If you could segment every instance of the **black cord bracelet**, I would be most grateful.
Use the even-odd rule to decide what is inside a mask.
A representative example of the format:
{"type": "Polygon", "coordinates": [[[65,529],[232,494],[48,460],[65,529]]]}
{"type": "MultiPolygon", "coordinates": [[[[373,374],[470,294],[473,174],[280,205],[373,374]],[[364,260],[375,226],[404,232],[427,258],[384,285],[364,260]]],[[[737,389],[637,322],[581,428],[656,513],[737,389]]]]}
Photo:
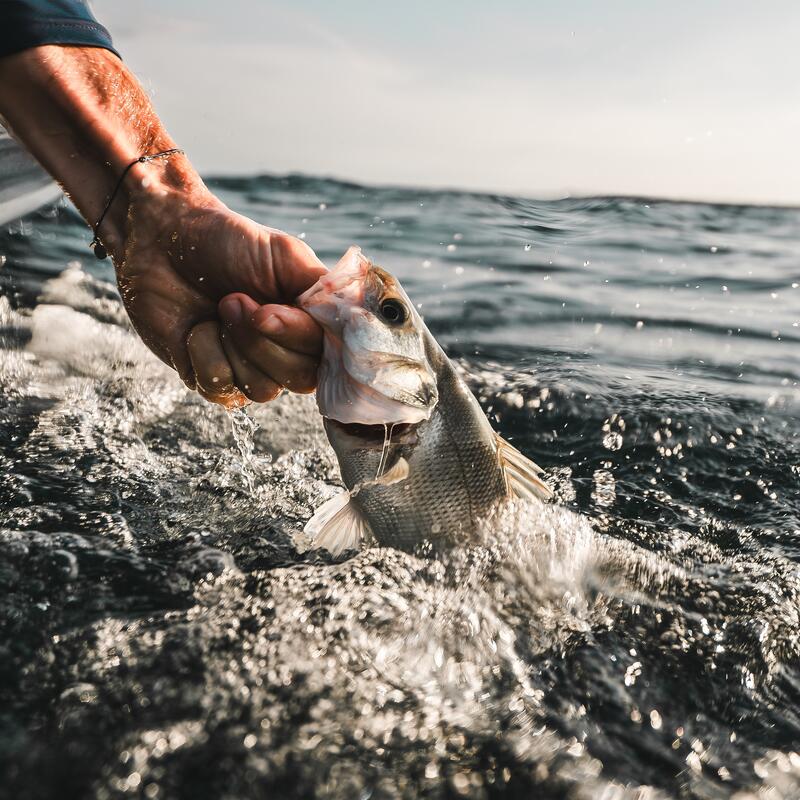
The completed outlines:
{"type": "Polygon", "coordinates": [[[117,194],[127,174],[132,167],[139,163],[145,163],[156,159],[165,158],[178,153],[184,154],[183,149],[173,148],[154,154],[141,156],[129,163],[122,172],[97,222],[93,228],[93,238],[89,245],[92,249],[97,259],[102,260],[108,256],[106,248],[99,239],[99,229],[117,194]]]}

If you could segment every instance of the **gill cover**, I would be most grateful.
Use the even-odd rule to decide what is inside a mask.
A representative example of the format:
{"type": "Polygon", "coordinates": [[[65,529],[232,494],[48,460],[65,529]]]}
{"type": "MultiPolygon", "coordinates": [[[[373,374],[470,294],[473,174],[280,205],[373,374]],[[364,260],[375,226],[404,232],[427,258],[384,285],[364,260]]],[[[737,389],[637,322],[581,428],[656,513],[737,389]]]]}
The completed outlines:
{"type": "Polygon", "coordinates": [[[423,335],[424,323],[398,282],[389,274],[371,264],[357,247],[351,247],[335,267],[299,298],[298,302],[324,329],[324,352],[319,374],[317,401],[321,414],[343,423],[375,424],[417,423],[429,417],[438,400],[436,380],[427,360],[423,335]],[[388,298],[401,302],[405,310],[405,318],[399,323],[389,322],[381,316],[381,304],[388,298]]]}

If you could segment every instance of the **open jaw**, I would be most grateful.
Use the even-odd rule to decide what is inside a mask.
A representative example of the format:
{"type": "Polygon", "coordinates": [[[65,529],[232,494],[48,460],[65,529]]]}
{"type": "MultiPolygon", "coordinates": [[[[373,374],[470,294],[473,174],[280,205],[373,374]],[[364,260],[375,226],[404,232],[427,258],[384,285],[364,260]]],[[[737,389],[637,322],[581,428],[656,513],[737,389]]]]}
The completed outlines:
{"type": "Polygon", "coordinates": [[[382,449],[388,435],[394,444],[403,444],[410,443],[415,435],[418,423],[395,423],[375,424],[343,423],[327,416],[324,423],[334,427],[349,437],[358,441],[360,445],[377,449],[382,449]]]}

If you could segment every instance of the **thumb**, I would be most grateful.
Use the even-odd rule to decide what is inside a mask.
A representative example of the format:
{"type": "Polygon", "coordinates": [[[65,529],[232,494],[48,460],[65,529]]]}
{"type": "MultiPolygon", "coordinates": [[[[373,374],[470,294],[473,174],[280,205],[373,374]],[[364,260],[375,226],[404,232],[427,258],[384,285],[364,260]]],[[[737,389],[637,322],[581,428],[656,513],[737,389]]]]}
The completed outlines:
{"type": "Polygon", "coordinates": [[[328,270],[309,245],[297,238],[281,232],[273,232],[270,237],[270,252],[275,281],[286,300],[293,300],[313,285],[328,270]]]}

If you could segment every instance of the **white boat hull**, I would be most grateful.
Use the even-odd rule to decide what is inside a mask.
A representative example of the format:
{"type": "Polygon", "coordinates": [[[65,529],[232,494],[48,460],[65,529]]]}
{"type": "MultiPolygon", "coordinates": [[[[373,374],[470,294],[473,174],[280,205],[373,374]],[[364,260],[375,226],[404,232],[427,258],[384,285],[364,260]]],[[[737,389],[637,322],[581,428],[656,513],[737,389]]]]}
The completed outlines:
{"type": "Polygon", "coordinates": [[[25,150],[12,139],[4,129],[0,127],[0,224],[5,224],[57,199],[61,195],[61,191],[51,178],[25,150]]]}

